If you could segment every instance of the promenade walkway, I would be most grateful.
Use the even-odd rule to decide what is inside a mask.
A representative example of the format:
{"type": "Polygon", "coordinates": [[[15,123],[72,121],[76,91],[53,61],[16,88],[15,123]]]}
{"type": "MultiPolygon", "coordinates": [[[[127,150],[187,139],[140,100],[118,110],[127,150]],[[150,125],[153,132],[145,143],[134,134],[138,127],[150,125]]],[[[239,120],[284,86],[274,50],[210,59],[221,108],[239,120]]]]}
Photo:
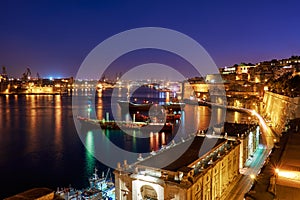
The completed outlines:
{"type": "Polygon", "coordinates": [[[300,147],[300,131],[296,128],[298,123],[299,123],[297,119],[291,126],[290,130],[281,136],[279,144],[275,146],[270,155],[265,165],[262,169],[260,174],[255,178],[255,183],[249,192],[245,195],[245,199],[250,200],[254,199],[259,200],[271,200],[275,199],[279,200],[298,200],[300,195],[300,183],[282,178],[278,178],[276,175],[276,168],[284,167],[284,165],[293,163],[299,165],[300,161],[298,154],[300,147]]]}

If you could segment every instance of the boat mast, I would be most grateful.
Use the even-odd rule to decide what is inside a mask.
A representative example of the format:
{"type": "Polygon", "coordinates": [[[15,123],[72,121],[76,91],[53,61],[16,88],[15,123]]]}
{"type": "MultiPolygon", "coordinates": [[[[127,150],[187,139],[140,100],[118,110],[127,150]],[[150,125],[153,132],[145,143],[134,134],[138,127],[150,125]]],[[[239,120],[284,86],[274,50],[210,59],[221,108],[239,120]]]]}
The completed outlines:
{"type": "Polygon", "coordinates": [[[108,168],[107,173],[105,179],[106,182],[108,175],[110,172],[110,168],[108,168]]]}

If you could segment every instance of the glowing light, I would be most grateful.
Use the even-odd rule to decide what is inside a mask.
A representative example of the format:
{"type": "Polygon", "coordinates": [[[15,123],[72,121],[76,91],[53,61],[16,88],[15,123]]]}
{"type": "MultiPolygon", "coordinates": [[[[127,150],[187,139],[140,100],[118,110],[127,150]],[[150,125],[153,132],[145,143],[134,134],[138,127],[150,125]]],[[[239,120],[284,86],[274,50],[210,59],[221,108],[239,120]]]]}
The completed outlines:
{"type": "Polygon", "coordinates": [[[277,174],[279,173],[279,169],[277,167],[275,170],[276,175],[277,174]]]}
{"type": "Polygon", "coordinates": [[[85,139],[86,152],[85,153],[86,161],[88,170],[90,173],[93,169],[95,165],[94,152],[95,145],[94,144],[94,138],[93,133],[92,131],[88,131],[87,136],[85,139]]]}
{"type": "Polygon", "coordinates": [[[296,172],[290,171],[286,171],[278,170],[278,176],[290,179],[293,179],[300,180],[300,174],[296,172]]]}
{"type": "Polygon", "coordinates": [[[256,177],[254,174],[251,174],[250,177],[253,181],[256,177]]]}

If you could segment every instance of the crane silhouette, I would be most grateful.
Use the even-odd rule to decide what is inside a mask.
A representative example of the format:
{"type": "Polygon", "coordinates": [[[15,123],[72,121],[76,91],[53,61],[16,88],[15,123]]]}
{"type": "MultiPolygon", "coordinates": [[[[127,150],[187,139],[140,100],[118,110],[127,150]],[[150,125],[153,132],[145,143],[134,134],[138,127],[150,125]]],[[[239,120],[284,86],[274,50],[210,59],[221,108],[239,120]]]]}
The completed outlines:
{"type": "Polygon", "coordinates": [[[2,68],[2,75],[7,75],[6,68],[4,65],[2,68]]]}
{"type": "Polygon", "coordinates": [[[31,76],[31,72],[30,68],[27,67],[25,72],[23,74],[23,79],[24,81],[28,81],[29,77],[31,76]]]}

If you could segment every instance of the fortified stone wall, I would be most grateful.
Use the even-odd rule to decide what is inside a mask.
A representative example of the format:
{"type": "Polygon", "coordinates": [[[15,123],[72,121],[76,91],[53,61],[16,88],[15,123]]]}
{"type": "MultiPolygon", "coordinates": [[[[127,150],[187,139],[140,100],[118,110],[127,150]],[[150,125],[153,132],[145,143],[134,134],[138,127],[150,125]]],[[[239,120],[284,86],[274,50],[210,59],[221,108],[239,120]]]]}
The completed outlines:
{"type": "Polygon", "coordinates": [[[267,119],[270,120],[271,125],[273,128],[277,133],[281,133],[285,129],[285,125],[291,120],[298,118],[300,118],[300,97],[295,97],[293,98],[277,94],[271,92],[267,92],[264,94],[263,103],[263,111],[262,115],[267,119]]]}

